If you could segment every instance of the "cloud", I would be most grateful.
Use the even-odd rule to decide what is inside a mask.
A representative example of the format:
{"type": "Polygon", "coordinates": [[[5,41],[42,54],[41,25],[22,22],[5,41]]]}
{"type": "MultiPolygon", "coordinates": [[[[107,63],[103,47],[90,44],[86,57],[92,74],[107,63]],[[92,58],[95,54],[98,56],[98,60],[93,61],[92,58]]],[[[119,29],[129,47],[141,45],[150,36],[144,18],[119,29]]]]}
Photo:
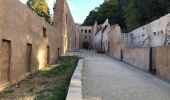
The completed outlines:
{"type": "Polygon", "coordinates": [[[48,4],[50,11],[50,13],[53,14],[53,10],[54,4],[56,0],[45,0],[49,3],[48,4]]]}
{"type": "Polygon", "coordinates": [[[27,0],[18,0],[21,2],[25,4],[26,4],[27,0]]]}

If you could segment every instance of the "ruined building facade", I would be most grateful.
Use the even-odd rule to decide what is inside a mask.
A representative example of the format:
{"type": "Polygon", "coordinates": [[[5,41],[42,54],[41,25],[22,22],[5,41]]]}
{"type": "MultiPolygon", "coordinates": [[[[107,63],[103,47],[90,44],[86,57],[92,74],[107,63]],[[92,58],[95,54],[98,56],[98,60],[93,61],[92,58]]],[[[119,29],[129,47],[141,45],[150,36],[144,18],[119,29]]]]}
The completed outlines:
{"type": "Polygon", "coordinates": [[[126,33],[122,33],[119,25],[114,25],[110,26],[109,23],[105,22],[102,26],[102,28],[98,28],[94,25],[95,26],[94,30],[95,34],[93,38],[94,38],[95,48],[97,51],[104,52],[113,57],[117,59],[125,62],[131,65],[139,68],[145,71],[150,72],[159,76],[167,80],[170,80],[170,54],[169,56],[170,49],[170,45],[169,47],[170,41],[170,14],[168,14],[150,23],[132,31],[133,32],[126,33]]]}
{"type": "Polygon", "coordinates": [[[54,20],[53,24],[55,28],[57,28],[61,36],[60,35],[61,43],[60,41],[61,45],[61,50],[63,55],[68,51],[72,50],[74,48],[79,48],[79,30],[78,32],[79,27],[75,24],[69,8],[68,5],[67,0],[55,0],[57,1],[56,6],[54,12],[54,20]]]}
{"type": "Polygon", "coordinates": [[[79,26],[79,48],[83,49],[92,48],[93,48],[92,41],[93,43],[92,39],[93,41],[93,27],[91,26],[79,26]]]}
{"type": "Polygon", "coordinates": [[[0,0],[0,56],[0,90],[23,79],[28,75],[36,71],[46,65],[52,63],[56,61],[60,55],[64,55],[68,51],[75,48],[79,48],[79,37],[78,28],[74,22],[67,3],[66,0],[56,0],[56,6],[54,12],[54,21],[53,25],[51,25],[45,21],[34,12],[25,5],[21,3],[17,0],[0,0]]]}

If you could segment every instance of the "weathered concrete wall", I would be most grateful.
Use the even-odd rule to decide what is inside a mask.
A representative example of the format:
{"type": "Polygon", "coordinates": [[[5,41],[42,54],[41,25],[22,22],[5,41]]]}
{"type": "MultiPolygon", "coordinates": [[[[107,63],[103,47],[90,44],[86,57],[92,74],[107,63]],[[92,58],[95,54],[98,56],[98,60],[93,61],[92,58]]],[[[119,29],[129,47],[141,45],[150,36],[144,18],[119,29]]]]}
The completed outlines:
{"type": "Polygon", "coordinates": [[[150,23],[138,28],[139,29],[136,29],[129,33],[123,34],[123,38],[125,46],[129,48],[130,46],[130,48],[141,47],[155,47],[164,45],[168,45],[170,40],[170,14],[168,14],[150,23]]]}
{"type": "Polygon", "coordinates": [[[149,71],[150,57],[150,52],[149,54],[150,50],[149,48],[125,48],[123,51],[123,61],[129,64],[140,68],[141,69],[146,70],[144,71],[149,71]]]}
{"type": "Polygon", "coordinates": [[[108,51],[109,47],[109,42],[108,44],[109,40],[108,37],[109,39],[108,35],[109,37],[109,33],[111,30],[110,29],[110,25],[108,20],[106,20],[106,21],[103,25],[104,29],[102,30],[103,32],[103,42],[104,50],[107,54],[109,50],[108,51]]]}
{"type": "Polygon", "coordinates": [[[72,16],[68,5],[67,0],[65,2],[65,11],[67,12],[65,12],[67,16],[66,17],[66,29],[64,29],[68,31],[67,32],[66,34],[68,35],[68,39],[67,37],[68,41],[67,42],[68,46],[66,51],[71,51],[73,49],[77,48],[76,45],[76,40],[79,40],[77,35],[76,24],[75,24],[72,16]]]}
{"type": "Polygon", "coordinates": [[[61,48],[60,46],[62,53],[61,51],[62,55],[66,54],[66,52],[72,50],[74,48],[79,48],[77,47],[76,46],[76,40],[79,40],[79,36],[77,36],[78,34],[76,28],[76,24],[75,24],[73,19],[69,8],[66,0],[57,0],[57,1],[54,12],[54,19],[53,26],[57,28],[59,33],[60,33],[60,37],[61,41],[60,39],[61,48]]]}
{"type": "Polygon", "coordinates": [[[97,33],[96,34],[92,33],[94,34],[93,37],[94,41],[93,39],[95,48],[97,51],[98,52],[106,52],[107,53],[109,48],[108,47],[108,40],[109,42],[108,38],[108,34],[110,31],[110,25],[108,20],[106,20],[102,25],[98,25],[99,28],[97,28],[94,24],[94,30],[95,28],[94,33],[96,30],[97,33]]]}
{"type": "Polygon", "coordinates": [[[80,35],[79,26],[80,25],[76,24],[76,32],[75,41],[76,45],[75,43],[76,49],[77,49],[81,48],[79,46],[80,41],[80,37],[79,33],[80,35]]]}
{"type": "Polygon", "coordinates": [[[155,60],[154,58],[155,62],[154,66],[156,69],[156,73],[162,77],[168,80],[170,80],[170,54],[169,56],[170,50],[170,46],[163,46],[159,47],[156,47],[155,50],[155,56],[154,54],[155,60]]]}
{"type": "MultiPolygon", "coordinates": [[[[63,47],[62,42],[61,36],[62,36],[61,30],[63,29],[63,26],[59,27],[60,25],[54,27],[49,24],[40,17],[34,12],[31,10],[25,5],[21,3],[17,0],[0,0],[0,54],[0,89],[1,89],[10,84],[12,84],[26,77],[29,73],[34,72],[44,66],[48,63],[53,63],[56,59],[57,61],[58,57],[62,52],[61,48],[63,47]],[[31,53],[31,56],[27,55],[31,53]],[[30,58],[27,57],[29,56],[30,58]]],[[[71,34],[75,34],[77,33],[75,28],[73,24],[74,24],[73,19],[69,24],[71,28],[68,32],[71,36],[71,34]],[[71,26],[70,24],[72,24],[72,28],[71,26]]],[[[63,15],[66,13],[61,11],[62,12],[58,12],[59,15],[63,15]]],[[[75,40],[76,36],[75,38],[74,36],[70,39],[75,40]]],[[[56,21],[60,21],[60,19],[53,19],[56,21]]],[[[72,41],[73,45],[71,48],[75,47],[74,43],[72,41]]],[[[57,2],[62,4],[59,0],[57,0],[57,2]]],[[[71,14],[69,14],[68,17],[71,18],[71,14]]],[[[67,37],[65,40],[67,41],[67,37]]]]}
{"type": "Polygon", "coordinates": [[[99,33],[98,31],[94,38],[95,43],[95,47],[96,51],[102,51],[103,47],[101,47],[101,41],[102,43],[101,39],[102,41],[101,37],[102,39],[102,31],[100,29],[99,33]]]}
{"type": "Polygon", "coordinates": [[[121,51],[123,48],[123,46],[121,40],[121,30],[119,25],[113,25],[112,27],[111,25],[111,30],[108,35],[108,44],[109,48],[108,46],[109,49],[108,54],[113,57],[119,60],[121,60],[121,51]]]}
{"type": "Polygon", "coordinates": [[[93,38],[92,42],[93,46],[93,49],[96,49],[95,40],[95,36],[97,32],[98,27],[97,22],[97,20],[94,24],[93,29],[93,38]]]}
{"type": "MultiPolygon", "coordinates": [[[[0,15],[0,39],[1,41],[0,45],[1,49],[1,53],[0,57],[2,58],[0,62],[0,71],[3,72],[2,65],[10,68],[6,69],[10,71],[6,74],[9,78],[8,82],[3,83],[3,80],[1,80],[0,85],[12,83],[14,83],[22,79],[28,74],[25,73],[30,73],[26,70],[27,68],[25,67],[30,67],[30,72],[34,72],[35,71],[41,67],[47,64],[47,47],[49,46],[50,53],[49,58],[50,63],[57,59],[57,48],[59,47],[58,40],[58,34],[57,30],[47,23],[32,11],[22,4],[17,0],[1,0],[0,3],[1,12],[0,15]],[[10,54],[10,60],[8,61],[6,60],[2,61],[3,59],[6,55],[3,55],[3,49],[5,49],[1,44],[3,44],[3,41],[7,41],[11,43],[10,51],[9,56],[10,54]],[[32,48],[30,66],[27,66],[27,44],[31,44],[32,48]],[[43,27],[46,28],[47,37],[43,37],[43,27]],[[7,66],[6,63],[10,64],[7,66]]],[[[1,75],[0,78],[5,77],[7,76],[1,75]]]]}
{"type": "Polygon", "coordinates": [[[144,47],[149,47],[150,43],[150,39],[148,30],[148,26],[146,25],[144,26],[139,28],[129,33],[122,33],[122,38],[124,39],[122,39],[124,43],[125,47],[129,48],[144,47]]]}

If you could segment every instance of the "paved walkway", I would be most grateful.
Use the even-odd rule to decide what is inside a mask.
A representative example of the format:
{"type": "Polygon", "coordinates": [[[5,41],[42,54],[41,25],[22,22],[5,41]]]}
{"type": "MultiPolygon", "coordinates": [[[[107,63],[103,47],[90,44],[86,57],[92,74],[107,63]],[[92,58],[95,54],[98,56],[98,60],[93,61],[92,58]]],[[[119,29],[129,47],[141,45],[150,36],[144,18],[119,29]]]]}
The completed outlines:
{"type": "Polygon", "coordinates": [[[135,68],[123,63],[113,59],[110,57],[103,54],[97,54],[94,52],[90,52],[90,53],[86,51],[86,52],[82,53],[85,58],[84,64],[84,68],[83,83],[82,82],[83,87],[82,91],[84,100],[170,100],[170,84],[167,83],[149,74],[135,68]]]}

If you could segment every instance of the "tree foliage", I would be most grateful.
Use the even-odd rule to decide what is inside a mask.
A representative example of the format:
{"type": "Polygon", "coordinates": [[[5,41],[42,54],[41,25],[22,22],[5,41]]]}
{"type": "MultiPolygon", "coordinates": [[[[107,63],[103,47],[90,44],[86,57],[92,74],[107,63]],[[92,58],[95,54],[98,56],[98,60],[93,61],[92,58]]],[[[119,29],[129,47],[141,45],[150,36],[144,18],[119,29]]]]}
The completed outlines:
{"type": "Polygon", "coordinates": [[[107,2],[105,2],[101,5],[99,6],[101,7],[95,8],[97,9],[91,11],[89,15],[87,17],[82,25],[93,25],[95,21],[97,21],[99,25],[100,24],[101,24],[108,18],[110,19],[110,23],[112,24],[118,22],[118,14],[116,13],[112,13],[114,12],[118,12],[118,9],[117,0],[111,0],[107,2]]]}
{"type": "Polygon", "coordinates": [[[111,0],[107,2],[105,2],[99,6],[97,10],[95,10],[95,15],[91,14],[88,15],[83,24],[84,25],[93,25],[96,20],[99,24],[101,24],[108,18],[110,21],[111,25],[115,24],[119,24],[123,30],[127,32],[139,27],[152,21],[170,12],[170,4],[169,0],[111,0]],[[89,21],[90,19],[90,23],[88,23],[89,21]]]}
{"type": "Polygon", "coordinates": [[[27,3],[28,7],[35,11],[39,16],[43,18],[48,22],[50,22],[50,14],[48,5],[46,1],[44,0],[28,0],[27,3]]]}
{"type": "Polygon", "coordinates": [[[89,15],[85,20],[83,24],[83,25],[90,26],[88,25],[93,25],[95,23],[97,15],[97,12],[95,10],[91,10],[93,11],[90,11],[89,15]]]}

